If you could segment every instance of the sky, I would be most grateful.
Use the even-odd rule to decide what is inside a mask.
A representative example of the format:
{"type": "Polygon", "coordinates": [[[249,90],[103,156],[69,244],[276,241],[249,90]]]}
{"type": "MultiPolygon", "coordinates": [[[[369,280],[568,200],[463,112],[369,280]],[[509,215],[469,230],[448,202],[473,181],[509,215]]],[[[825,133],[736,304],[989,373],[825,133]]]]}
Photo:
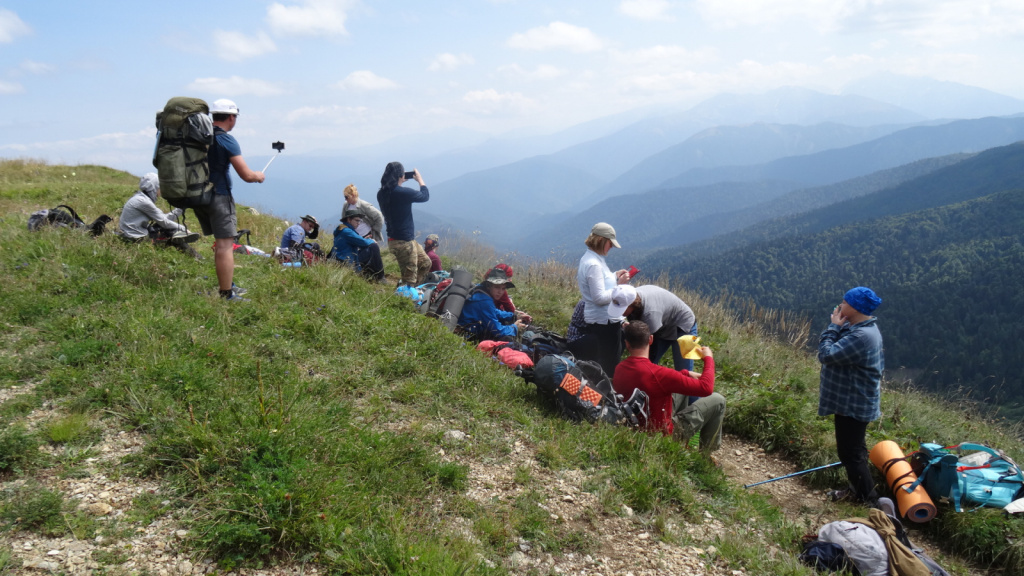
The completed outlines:
{"type": "Polygon", "coordinates": [[[880,71],[957,82],[1024,99],[1024,3],[1019,0],[447,0],[239,0],[152,2],[134,0],[0,0],[0,157],[42,159],[52,163],[98,163],[140,174],[148,170],[155,135],[154,118],[169,97],[232,98],[242,111],[234,133],[244,151],[282,140],[291,154],[352,149],[405,136],[458,128],[492,135],[548,133],[596,118],[651,105],[691,106],[717,93],[757,93],[784,86],[800,86],[836,94],[849,82],[880,71]]]}

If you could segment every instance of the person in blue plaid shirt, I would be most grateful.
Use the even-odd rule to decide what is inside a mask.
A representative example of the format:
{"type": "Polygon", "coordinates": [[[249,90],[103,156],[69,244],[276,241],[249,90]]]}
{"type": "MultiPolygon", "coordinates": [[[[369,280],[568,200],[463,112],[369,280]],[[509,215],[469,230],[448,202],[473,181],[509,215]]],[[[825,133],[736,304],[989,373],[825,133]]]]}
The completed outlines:
{"type": "Polygon", "coordinates": [[[818,359],[821,364],[818,416],[835,415],[835,435],[838,455],[847,472],[849,485],[847,489],[831,491],[828,496],[833,500],[855,500],[874,507],[878,497],[868,464],[868,452],[866,446],[866,428],[870,422],[881,417],[880,404],[881,380],[884,367],[883,344],[876,317],[870,315],[881,303],[881,299],[869,288],[857,287],[846,292],[842,303],[832,311],[829,326],[821,333],[818,349],[818,359]]]}

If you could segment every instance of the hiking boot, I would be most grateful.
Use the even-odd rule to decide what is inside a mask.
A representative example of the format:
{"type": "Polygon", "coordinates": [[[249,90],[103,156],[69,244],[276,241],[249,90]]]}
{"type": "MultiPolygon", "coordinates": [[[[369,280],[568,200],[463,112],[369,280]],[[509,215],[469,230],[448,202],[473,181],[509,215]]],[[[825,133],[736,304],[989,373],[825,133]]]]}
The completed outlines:
{"type": "Polygon", "coordinates": [[[171,239],[179,241],[188,244],[193,243],[197,241],[201,238],[201,234],[194,232],[189,232],[185,230],[178,230],[172,235],[171,239]]]}
{"type": "Polygon", "coordinates": [[[242,302],[248,302],[251,300],[241,296],[236,293],[232,292],[229,296],[221,296],[222,299],[229,302],[239,303],[242,302]]]}
{"type": "Polygon", "coordinates": [[[233,281],[231,288],[233,294],[239,296],[245,295],[248,291],[247,289],[237,286],[233,281]]]}
{"type": "Polygon", "coordinates": [[[832,490],[827,492],[828,499],[832,502],[851,502],[855,500],[853,491],[850,489],[839,489],[837,490],[832,490]]]}

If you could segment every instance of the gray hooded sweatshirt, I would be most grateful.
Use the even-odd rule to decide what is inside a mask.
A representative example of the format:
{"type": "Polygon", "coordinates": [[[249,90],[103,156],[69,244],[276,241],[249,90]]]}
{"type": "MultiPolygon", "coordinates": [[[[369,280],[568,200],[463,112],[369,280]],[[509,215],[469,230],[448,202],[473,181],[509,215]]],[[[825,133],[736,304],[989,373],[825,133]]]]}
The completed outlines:
{"type": "Polygon", "coordinates": [[[156,206],[155,201],[158,197],[159,181],[156,173],[147,173],[140,179],[139,188],[129,199],[123,207],[119,222],[119,230],[121,235],[133,239],[142,238],[148,236],[148,224],[153,221],[162,228],[172,232],[186,229],[175,221],[182,215],[183,209],[176,209],[166,215],[156,206]]]}

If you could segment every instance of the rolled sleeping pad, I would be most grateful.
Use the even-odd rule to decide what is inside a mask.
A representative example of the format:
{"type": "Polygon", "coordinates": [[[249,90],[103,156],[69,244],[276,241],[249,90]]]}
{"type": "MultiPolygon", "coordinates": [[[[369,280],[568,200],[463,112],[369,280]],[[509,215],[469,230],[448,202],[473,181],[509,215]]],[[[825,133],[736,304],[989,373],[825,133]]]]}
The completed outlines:
{"type": "Polygon", "coordinates": [[[472,273],[463,268],[456,267],[452,271],[452,284],[449,290],[443,306],[438,315],[444,325],[450,330],[454,331],[463,308],[466,299],[473,285],[473,278],[472,273]]]}
{"type": "Polygon", "coordinates": [[[907,492],[905,488],[913,484],[917,478],[900,447],[893,441],[886,440],[878,443],[872,448],[869,454],[869,459],[885,476],[887,484],[896,497],[898,508],[902,515],[909,520],[919,523],[927,522],[935,517],[937,510],[933,502],[922,485],[918,485],[913,492],[907,492]]]}

